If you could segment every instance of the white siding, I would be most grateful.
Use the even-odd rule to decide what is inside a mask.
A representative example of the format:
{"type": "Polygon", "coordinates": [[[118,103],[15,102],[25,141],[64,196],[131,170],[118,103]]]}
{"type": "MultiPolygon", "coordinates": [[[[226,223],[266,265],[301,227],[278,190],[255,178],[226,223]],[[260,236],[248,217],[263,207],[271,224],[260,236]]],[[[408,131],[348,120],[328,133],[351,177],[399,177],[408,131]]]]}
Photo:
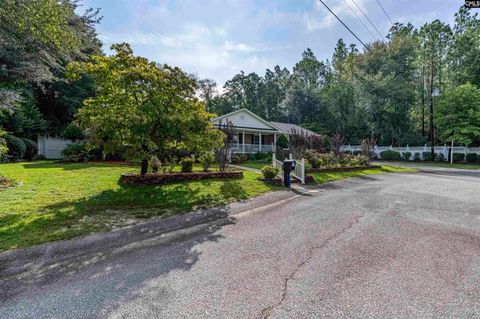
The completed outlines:
{"type": "Polygon", "coordinates": [[[244,128],[255,128],[272,130],[274,128],[266,123],[258,119],[245,111],[239,111],[239,112],[232,114],[227,117],[221,119],[217,119],[214,121],[217,125],[221,120],[224,124],[227,119],[232,122],[233,126],[244,128]]]}

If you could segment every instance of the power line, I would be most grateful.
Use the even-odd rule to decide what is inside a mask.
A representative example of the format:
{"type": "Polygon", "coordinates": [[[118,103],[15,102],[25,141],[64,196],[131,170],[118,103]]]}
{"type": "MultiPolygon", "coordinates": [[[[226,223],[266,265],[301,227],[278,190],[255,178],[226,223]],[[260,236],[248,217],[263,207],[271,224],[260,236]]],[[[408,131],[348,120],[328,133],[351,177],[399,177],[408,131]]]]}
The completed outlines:
{"type": "Polygon", "coordinates": [[[360,21],[363,26],[370,34],[373,40],[377,39],[376,38],[374,34],[371,31],[366,25],[361,18],[350,6],[347,1],[348,0],[343,0],[345,4],[353,15],[360,21]]]}
{"type": "Polygon", "coordinates": [[[348,31],[364,46],[367,51],[371,51],[369,49],[361,39],[345,24],[330,8],[321,0],[319,0],[328,10],[348,31]]]}
{"type": "Polygon", "coordinates": [[[381,4],[379,0],[376,0],[376,1],[385,15],[387,17],[393,27],[394,24],[384,8],[381,4]]]}
{"type": "Polygon", "coordinates": [[[356,0],[351,0],[354,4],[360,11],[363,15],[377,32],[383,40],[384,36],[385,35],[382,35],[370,19],[365,13],[358,5],[355,1],[356,0]]]}

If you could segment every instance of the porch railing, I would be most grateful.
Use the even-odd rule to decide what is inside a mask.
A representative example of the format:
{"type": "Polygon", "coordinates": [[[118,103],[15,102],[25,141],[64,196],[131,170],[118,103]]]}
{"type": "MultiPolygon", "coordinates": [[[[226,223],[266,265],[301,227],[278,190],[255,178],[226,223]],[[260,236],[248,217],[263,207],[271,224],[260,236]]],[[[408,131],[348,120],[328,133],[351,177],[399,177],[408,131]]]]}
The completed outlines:
{"type": "Polygon", "coordinates": [[[268,152],[270,153],[275,152],[275,148],[273,144],[269,145],[263,145],[262,143],[261,148],[259,144],[244,144],[244,148],[242,143],[234,143],[231,149],[233,153],[243,153],[243,152],[247,153],[268,152]]]}

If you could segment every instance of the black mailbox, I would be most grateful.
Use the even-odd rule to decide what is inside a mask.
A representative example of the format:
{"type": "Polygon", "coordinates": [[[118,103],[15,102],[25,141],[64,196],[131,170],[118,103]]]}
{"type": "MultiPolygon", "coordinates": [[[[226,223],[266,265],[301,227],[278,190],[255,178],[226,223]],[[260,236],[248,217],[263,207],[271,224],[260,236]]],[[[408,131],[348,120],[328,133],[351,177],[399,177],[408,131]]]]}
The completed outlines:
{"type": "Polygon", "coordinates": [[[283,163],[284,182],[284,185],[289,188],[290,188],[291,182],[291,175],[290,177],[291,172],[295,169],[295,160],[285,160],[283,163]]]}

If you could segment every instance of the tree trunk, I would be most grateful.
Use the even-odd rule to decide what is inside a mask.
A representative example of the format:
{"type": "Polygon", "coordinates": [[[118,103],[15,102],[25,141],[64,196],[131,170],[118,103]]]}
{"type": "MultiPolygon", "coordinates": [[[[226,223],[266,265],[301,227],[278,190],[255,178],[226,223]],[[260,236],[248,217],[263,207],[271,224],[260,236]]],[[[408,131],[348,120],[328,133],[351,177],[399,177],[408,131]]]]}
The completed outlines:
{"type": "Polygon", "coordinates": [[[141,174],[142,176],[146,174],[148,170],[148,159],[144,158],[143,160],[142,158],[141,167],[141,174]]]}

